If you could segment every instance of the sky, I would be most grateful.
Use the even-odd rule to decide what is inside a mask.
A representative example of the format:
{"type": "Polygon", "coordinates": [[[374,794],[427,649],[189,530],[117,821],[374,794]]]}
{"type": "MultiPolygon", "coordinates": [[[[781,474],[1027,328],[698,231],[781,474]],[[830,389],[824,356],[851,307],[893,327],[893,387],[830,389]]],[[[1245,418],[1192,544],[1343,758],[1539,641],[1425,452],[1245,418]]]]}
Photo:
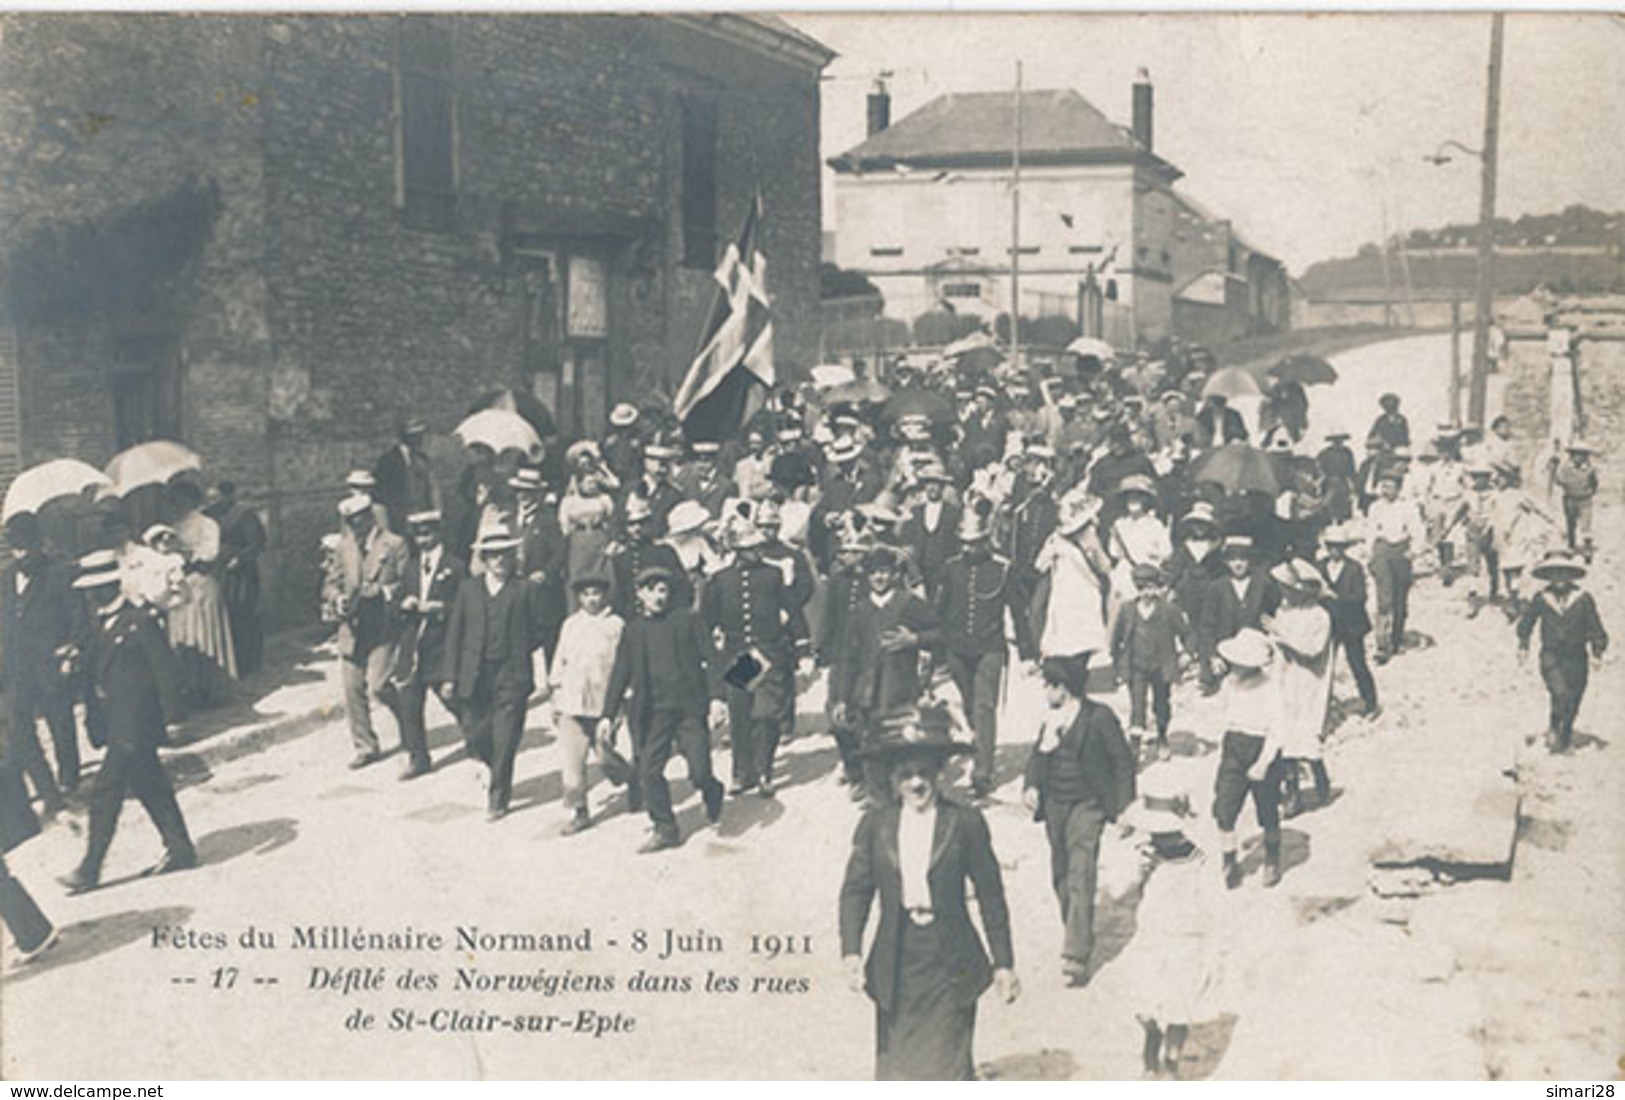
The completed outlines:
{"type": "MultiPolygon", "coordinates": [[[[1443,167],[1424,161],[1446,139],[1481,148],[1491,21],[1487,14],[956,14],[781,13],[840,54],[824,72],[821,141],[826,160],[864,140],[866,96],[876,75],[889,69],[894,122],[943,92],[1012,89],[1019,59],[1026,89],[1074,88],[1120,125],[1129,124],[1131,86],[1138,68],[1148,68],[1155,88],[1155,149],[1186,173],[1178,188],[1234,224],[1246,240],[1284,260],[1295,275],[1317,260],[1346,255],[1392,231],[1478,220],[1480,161],[1458,153],[1443,167]]],[[[1576,202],[1612,211],[1625,208],[1625,20],[1606,14],[1513,13],[1506,17],[1497,214],[1546,213],[1576,202]]],[[[839,231],[825,169],[825,227],[839,231]]]]}

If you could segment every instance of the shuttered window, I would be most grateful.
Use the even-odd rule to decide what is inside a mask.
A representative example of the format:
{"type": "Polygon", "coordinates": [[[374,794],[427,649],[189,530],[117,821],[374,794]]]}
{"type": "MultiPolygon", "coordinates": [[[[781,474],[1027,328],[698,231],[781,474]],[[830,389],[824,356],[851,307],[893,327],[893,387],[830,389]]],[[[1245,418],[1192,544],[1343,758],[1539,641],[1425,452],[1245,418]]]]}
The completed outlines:
{"type": "Polygon", "coordinates": [[[453,43],[451,31],[428,17],[406,16],[399,23],[397,98],[398,199],[405,222],[419,229],[448,229],[456,210],[457,168],[456,105],[453,78],[453,43]]]}
{"type": "Polygon", "coordinates": [[[715,103],[705,100],[691,99],[684,101],[682,109],[681,210],[684,266],[710,270],[717,264],[717,109],[715,103]]]}

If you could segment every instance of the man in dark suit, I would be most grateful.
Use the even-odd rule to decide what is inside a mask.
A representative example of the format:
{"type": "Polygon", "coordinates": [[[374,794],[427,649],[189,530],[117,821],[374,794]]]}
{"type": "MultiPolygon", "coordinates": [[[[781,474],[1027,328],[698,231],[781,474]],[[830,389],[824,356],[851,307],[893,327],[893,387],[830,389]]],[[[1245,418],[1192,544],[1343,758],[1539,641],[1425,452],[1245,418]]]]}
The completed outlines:
{"type": "Polygon", "coordinates": [[[158,874],[195,867],[197,857],[171,783],[156,752],[164,740],[168,716],[178,713],[179,684],[174,655],[152,616],[123,598],[117,556],[113,551],[98,551],[83,559],[74,588],[84,591],[97,621],[85,637],[87,648],[69,658],[82,663],[106,712],[107,750],[97,774],[89,806],[89,833],[86,853],[76,869],[60,880],[73,894],[96,888],[127,791],[136,794],[163,840],[166,855],[148,873],[158,874]]]}
{"type": "Polygon", "coordinates": [[[795,680],[798,662],[808,658],[808,628],[801,606],[779,568],[761,557],[765,538],[755,525],[737,516],[727,529],[736,559],[707,582],[701,598],[701,620],[707,630],[720,633],[723,640],[719,658],[723,670],[733,758],[733,795],[755,788],[764,797],[773,797],[773,763],[781,738],[793,728],[795,713],[795,680]]]}
{"type": "Polygon", "coordinates": [[[394,668],[400,623],[397,602],[410,555],[405,540],[377,524],[370,498],[354,493],[338,505],[345,527],[337,548],[337,567],[324,584],[324,606],[335,607],[340,620],[336,643],[340,655],[346,710],[356,755],[349,764],[352,770],[369,766],[382,758],[379,740],[372,724],[372,706],[385,703],[382,693],[394,668]]]}
{"type": "Polygon", "coordinates": [[[529,590],[536,633],[533,639],[533,679],[544,680],[546,663],[555,648],[567,610],[566,584],[567,544],[559,520],[557,504],[549,495],[541,470],[522,467],[507,483],[515,492],[514,528],[520,540],[517,562],[518,574],[529,590]]]}
{"type": "Polygon", "coordinates": [[[1366,717],[1375,717],[1380,711],[1376,686],[1366,655],[1366,638],[1373,627],[1367,605],[1368,582],[1364,567],[1348,557],[1348,548],[1359,540],[1342,523],[1326,528],[1321,537],[1328,555],[1322,569],[1327,581],[1327,591],[1322,603],[1330,614],[1332,644],[1341,649],[1358,690],[1366,717]]]}
{"type": "Polygon", "coordinates": [[[1040,575],[1035,564],[1040,551],[1056,529],[1059,513],[1055,483],[1055,453],[1045,445],[1028,448],[1025,458],[1025,476],[1026,494],[1016,506],[1011,517],[1008,552],[1020,598],[1029,602],[1037,588],[1040,575]]]}
{"type": "Polygon", "coordinates": [[[384,507],[390,531],[405,533],[410,513],[441,508],[440,494],[425,447],[427,424],[421,419],[414,418],[405,422],[400,429],[398,443],[382,454],[374,466],[375,497],[384,507]]]}
{"type": "Polygon", "coordinates": [[[391,704],[399,725],[401,742],[409,760],[399,778],[408,781],[428,773],[432,766],[427,743],[425,719],[426,698],[431,685],[439,685],[445,661],[445,644],[449,614],[467,570],[466,565],[446,550],[441,543],[441,513],[432,509],[409,514],[405,520],[415,548],[402,587],[400,610],[405,625],[391,682],[394,689],[391,704]]]}
{"type": "Polygon", "coordinates": [[[633,499],[641,499],[648,507],[649,513],[645,521],[651,539],[665,536],[667,518],[671,510],[682,498],[682,493],[671,481],[673,465],[681,455],[681,451],[670,443],[658,438],[647,443],[642,450],[642,472],[637,479],[627,483],[625,495],[622,499],[624,521],[631,522],[627,516],[633,499]]]}
{"type": "Polygon", "coordinates": [[[693,607],[694,592],[682,562],[669,544],[655,540],[651,504],[639,495],[625,500],[623,520],[623,537],[608,548],[614,591],[614,611],[629,622],[638,612],[635,578],[646,569],[656,567],[670,570],[672,577],[672,605],[682,607],[693,607]]]}
{"type": "Polygon", "coordinates": [[[940,797],[941,772],[948,757],[971,748],[949,740],[947,714],[931,711],[904,718],[895,735],[873,743],[866,752],[867,765],[890,796],[865,813],[856,830],[840,896],[839,923],[842,956],[851,988],[866,991],[876,1007],[878,1080],[970,1079],[974,1071],[973,1042],[977,1000],[992,985],[1001,1002],[1013,1002],[1021,991],[1015,975],[1009,910],[987,823],[980,811],[940,797]],[[878,898],[878,924],[866,965],[861,959],[864,931],[878,898]],[[966,884],[974,887],[986,944],[970,920],[966,884]]]}
{"type": "Polygon", "coordinates": [[[5,693],[11,730],[6,765],[30,780],[47,816],[58,812],[63,806],[62,794],[78,786],[80,765],[76,727],[58,650],[68,644],[73,627],[75,595],[69,589],[72,567],[46,552],[43,530],[36,516],[22,512],[6,524],[5,535],[14,555],[13,563],[0,580],[0,689],[5,693]],[[40,746],[35,723],[43,716],[51,734],[58,772],[54,777],[40,746]]]}
{"type": "Polygon", "coordinates": [[[903,525],[900,535],[902,542],[925,581],[928,599],[934,595],[943,565],[959,551],[958,529],[961,513],[961,507],[945,498],[945,492],[952,479],[940,462],[932,461],[918,474],[924,495],[903,525]]]}
{"type": "Polygon", "coordinates": [[[469,756],[488,766],[488,821],[501,820],[509,810],[514,766],[524,727],[526,704],[534,684],[530,653],[534,629],[531,598],[517,575],[516,550],[521,542],[509,525],[498,523],[482,529],[473,545],[483,567],[482,575],[461,581],[446,629],[444,663],[441,675],[443,698],[451,700],[460,722],[469,756]]]}
{"type": "Polygon", "coordinates": [[[1106,824],[1114,820],[1135,798],[1135,762],[1114,711],[1086,698],[1086,674],[1070,662],[1047,661],[1042,671],[1048,708],[1027,765],[1024,801],[1037,821],[1044,823],[1052,855],[1052,882],[1060,904],[1063,923],[1063,973],[1071,986],[1086,985],[1090,975],[1088,965],[1094,944],[1093,924],[1100,839],[1106,824]]]}
{"type": "Polygon", "coordinates": [[[966,716],[975,732],[976,746],[972,786],[978,799],[988,797],[994,787],[998,696],[1007,660],[1005,621],[1007,611],[1015,624],[1018,652],[1024,660],[1037,660],[1037,646],[1023,593],[1013,579],[1009,560],[991,551],[990,503],[978,500],[961,518],[956,532],[962,549],[942,566],[933,606],[942,628],[942,654],[960,696],[966,716]]]}
{"type": "Polygon", "coordinates": [[[629,620],[619,640],[607,690],[604,715],[597,724],[599,742],[612,745],[615,717],[621,713],[628,688],[633,700],[626,712],[632,735],[638,784],[653,826],[653,834],[639,851],[646,854],[677,847],[681,842],[665,771],[674,751],[682,753],[691,783],[701,794],[709,821],[720,820],[724,788],[712,773],[709,722],[721,718],[723,711],[713,667],[714,646],[698,615],[687,607],[672,605],[671,596],[677,574],[667,567],[648,566],[634,579],[640,614],[629,620]]]}
{"type": "Polygon", "coordinates": [[[881,717],[916,705],[924,688],[920,673],[920,650],[936,645],[939,636],[937,616],[925,601],[900,586],[903,567],[899,553],[892,547],[876,546],[863,558],[867,595],[857,602],[832,668],[829,685],[834,727],[869,744],[879,735],[881,717]]]}
{"type": "MultiPolygon", "coordinates": [[[[1214,653],[1219,644],[1245,629],[1260,630],[1264,616],[1273,615],[1280,605],[1279,589],[1265,572],[1256,568],[1254,543],[1249,535],[1231,535],[1225,537],[1222,550],[1226,573],[1210,583],[1204,602],[1203,636],[1199,644],[1203,653],[1214,653]]],[[[1222,674],[1215,667],[1214,678],[1222,674]]]]}

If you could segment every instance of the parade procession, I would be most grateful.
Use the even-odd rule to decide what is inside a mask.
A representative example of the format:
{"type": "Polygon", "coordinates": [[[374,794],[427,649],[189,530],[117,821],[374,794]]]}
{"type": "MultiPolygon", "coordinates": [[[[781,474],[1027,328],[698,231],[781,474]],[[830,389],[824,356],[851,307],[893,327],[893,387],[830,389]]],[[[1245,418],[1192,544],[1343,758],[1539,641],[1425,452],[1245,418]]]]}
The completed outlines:
{"type": "MultiPolygon", "coordinates": [[[[118,447],[34,420],[5,490],[0,642],[6,1007],[82,995],[86,975],[159,946],[158,928],[214,919],[303,925],[611,927],[557,940],[578,971],[634,928],[665,926],[660,963],[728,941],[806,944],[807,1026],[823,1052],[693,1055],[658,1014],[649,1048],[573,1065],[501,1048],[493,1076],[1004,1078],[1123,1077],[1499,1075],[1484,1038],[1519,1013],[1474,993],[1460,1018],[1394,1006],[1462,983],[1502,915],[1445,924],[1467,895],[1542,893],[1560,915],[1572,877],[1521,885],[1525,860],[1608,861],[1618,850],[1562,851],[1585,772],[1604,777],[1620,695],[1608,638],[1619,602],[1618,309],[1541,292],[1533,321],[1499,310],[1485,340],[1515,343],[1461,363],[1459,328],[1287,330],[1243,341],[1109,323],[1122,300],[1090,297],[1116,268],[1093,252],[1071,329],[934,307],[952,332],[888,348],[807,344],[791,289],[817,262],[772,183],[742,179],[710,206],[710,251],[680,276],[656,252],[696,247],[687,223],[647,255],[637,218],[515,233],[463,265],[486,303],[519,294],[523,353],[506,359],[507,320],[457,337],[464,355],[417,379],[398,364],[353,384],[288,350],[323,309],[356,316],[379,289],[296,293],[261,419],[209,420],[221,352],[195,350],[179,419],[129,420],[128,363],[110,370],[118,447]],[[1363,965],[1376,998],[1352,1018],[1408,1020],[1332,1056],[1301,1037],[1358,989],[1363,965]],[[616,376],[624,349],[610,327],[628,316],[685,350],[663,370],[616,376]],[[1520,363],[1573,389],[1531,400],[1520,363]],[[601,260],[567,242],[601,233],[617,241],[601,260]]],[[[225,174],[114,228],[60,230],[34,290],[18,293],[7,378],[61,349],[26,326],[75,315],[55,299],[96,240],[115,250],[93,292],[118,302],[160,215],[240,234],[225,174]]],[[[775,17],[694,17],[694,52],[780,44],[816,72],[834,53],[775,17]]],[[[853,195],[900,175],[914,121],[871,116],[865,140],[827,165],[853,195]]],[[[1601,1023],[1556,1054],[1519,1035],[1511,1076],[1587,1069],[1572,1051],[1617,1040],[1621,991],[1598,977],[1601,1023]]],[[[1024,92],[1016,76],[1016,153],[1068,163],[1045,120],[1078,118],[1077,93],[1024,92]]],[[[400,37],[397,112],[454,78],[433,35],[400,37]]],[[[96,1075],[44,1057],[53,1026],[5,1023],[10,1077],[96,1075]]],[[[1112,129],[1133,172],[1178,172],[1150,150],[1150,82],[1139,76],[1131,129],[1112,129]]],[[[423,164],[410,126],[400,132],[401,214],[430,236],[439,213],[410,183],[423,164]]],[[[321,1039],[319,1075],[415,1075],[342,1050],[321,1039]]],[[[237,1053],[212,1076],[310,1076],[289,1061],[237,1053]]],[[[1054,217],[1007,249],[1012,296],[1024,253],[1065,241],[1054,217]]],[[[468,100],[468,147],[445,187],[474,187],[483,125],[468,100]]],[[[739,1007],[695,1009],[708,1027],[751,1042],[739,1007]]],[[[266,48],[292,57],[308,30],[279,21],[266,48]]],[[[232,109],[271,113],[287,71],[232,109]]],[[[441,1078],[477,1072],[436,1052],[421,1072],[441,1078]]],[[[921,111],[963,121],[978,92],[921,111]]],[[[330,330],[347,355],[368,337],[347,321],[330,330]]],[[[1618,943],[1602,942],[1599,971],[1618,977],[1618,943]]],[[[729,102],[682,134],[728,126],[729,102]]],[[[448,190],[469,222],[485,216],[474,197],[448,190]]],[[[718,188],[683,157],[683,187],[718,188]]],[[[275,248],[327,247],[291,228],[275,248]]]]}

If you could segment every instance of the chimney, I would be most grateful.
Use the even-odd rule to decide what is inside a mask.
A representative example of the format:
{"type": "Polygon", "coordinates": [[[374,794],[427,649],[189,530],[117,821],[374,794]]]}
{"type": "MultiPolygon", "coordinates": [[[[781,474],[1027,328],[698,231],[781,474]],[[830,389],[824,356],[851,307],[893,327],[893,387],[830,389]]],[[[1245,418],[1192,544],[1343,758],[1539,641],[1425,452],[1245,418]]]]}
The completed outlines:
{"type": "Polygon", "coordinates": [[[867,97],[867,136],[871,137],[889,127],[891,108],[891,102],[884,76],[875,80],[874,90],[867,97]]]}
{"type": "Polygon", "coordinates": [[[1147,68],[1138,68],[1132,94],[1132,130],[1135,140],[1148,153],[1153,150],[1153,90],[1147,68]]]}

